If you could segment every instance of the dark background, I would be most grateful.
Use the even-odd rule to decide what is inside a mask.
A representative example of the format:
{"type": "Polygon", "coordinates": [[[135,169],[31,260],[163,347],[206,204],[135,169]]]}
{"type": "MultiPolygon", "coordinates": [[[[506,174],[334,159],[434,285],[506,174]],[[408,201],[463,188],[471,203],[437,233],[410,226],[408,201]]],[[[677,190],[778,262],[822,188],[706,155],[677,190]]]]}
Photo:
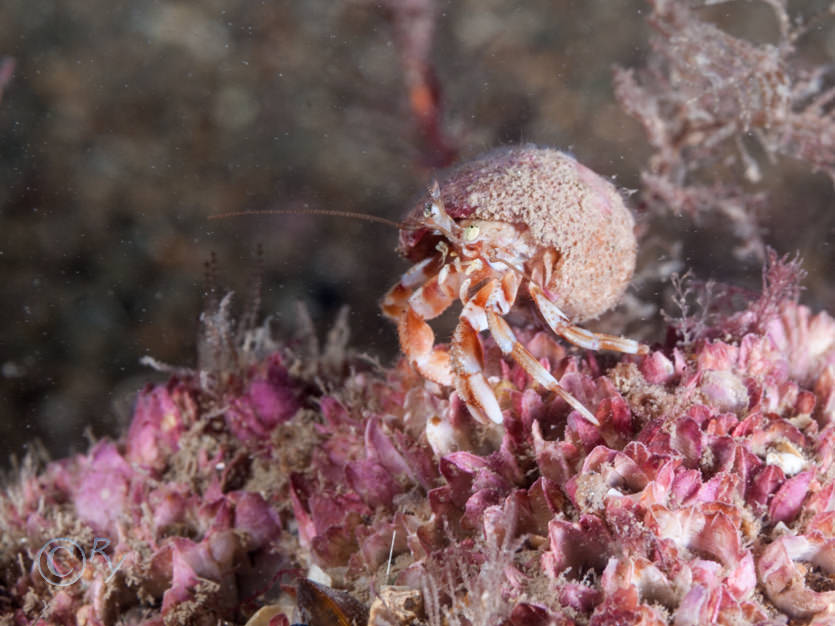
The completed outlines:
{"type": "MultiPolygon", "coordinates": [[[[264,312],[274,313],[289,333],[294,326],[294,302],[305,301],[318,325],[325,327],[342,304],[350,305],[353,345],[388,360],[397,353],[396,333],[378,313],[378,300],[407,265],[395,255],[396,231],[363,221],[296,215],[207,221],[208,215],[248,209],[343,209],[399,219],[432,177],[432,157],[410,114],[401,58],[404,42],[385,4],[361,1],[307,0],[231,3],[221,0],[182,2],[4,0],[0,24],[0,56],[14,57],[17,69],[0,102],[0,460],[22,455],[37,436],[56,457],[87,446],[83,431],[90,426],[96,436],[118,433],[128,419],[133,392],[159,375],[138,363],[143,354],[177,365],[194,365],[196,336],[206,288],[204,265],[214,251],[221,283],[245,300],[258,272],[257,246],[264,246],[264,312]]],[[[516,1],[466,0],[437,4],[431,60],[441,90],[443,139],[464,159],[501,144],[528,141],[570,150],[584,163],[633,190],[649,151],[641,128],[621,111],[612,94],[611,67],[642,65],[648,49],[647,5],[641,0],[516,1]]],[[[766,170],[773,197],[763,221],[769,242],[781,253],[799,251],[810,273],[804,300],[815,308],[833,308],[835,293],[826,268],[833,266],[834,194],[830,180],[782,160],[766,170]]],[[[693,268],[697,275],[757,286],[760,265],[740,262],[730,253],[734,243],[721,226],[672,217],[648,222],[634,295],[647,303],[644,328],[628,327],[628,332],[658,338],[664,279],[671,269],[693,268]],[[673,243],[681,241],[683,265],[671,263],[673,243]]],[[[706,16],[738,35],[767,42],[776,32],[771,11],[754,2],[730,2],[705,10],[706,16]]],[[[832,57],[835,39],[829,22],[803,44],[817,62],[832,57]]],[[[792,3],[800,13],[826,7],[828,2],[792,3]]],[[[623,330],[615,315],[607,330],[623,330]]]]}

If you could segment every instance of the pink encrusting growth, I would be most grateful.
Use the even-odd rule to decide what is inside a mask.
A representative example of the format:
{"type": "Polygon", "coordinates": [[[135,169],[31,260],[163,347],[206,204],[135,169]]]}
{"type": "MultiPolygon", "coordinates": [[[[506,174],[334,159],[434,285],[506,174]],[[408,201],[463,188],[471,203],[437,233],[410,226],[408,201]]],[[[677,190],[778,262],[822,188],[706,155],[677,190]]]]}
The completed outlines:
{"type": "MultiPolygon", "coordinates": [[[[506,417],[501,429],[476,422],[454,392],[444,397],[405,363],[382,370],[344,352],[324,375],[315,355],[281,347],[208,393],[196,372],[139,393],[131,426],[122,442],[97,442],[90,452],[25,473],[0,500],[4,556],[0,603],[13,624],[136,624],[246,622],[259,607],[269,607],[270,624],[316,623],[316,594],[294,594],[297,580],[311,575],[323,589],[340,588],[369,610],[369,625],[402,614],[379,603],[394,590],[413,590],[411,620],[400,624],[626,624],[783,623],[784,618],[822,624],[834,618],[830,577],[835,570],[835,491],[835,319],[784,299],[758,329],[734,337],[743,317],[756,310],[756,299],[750,309],[728,318],[691,344],[659,346],[644,356],[593,357],[593,353],[571,354],[545,331],[516,330],[521,342],[599,421],[596,427],[555,395],[542,395],[520,365],[496,355],[497,397],[506,417]],[[107,538],[110,564],[121,563],[115,576],[101,555],[88,559],[83,577],[69,587],[50,586],[39,575],[35,558],[40,547],[54,537],[69,537],[89,548],[97,536],[107,538]]],[[[340,606],[336,599],[325,614],[338,623],[340,606]]]]}

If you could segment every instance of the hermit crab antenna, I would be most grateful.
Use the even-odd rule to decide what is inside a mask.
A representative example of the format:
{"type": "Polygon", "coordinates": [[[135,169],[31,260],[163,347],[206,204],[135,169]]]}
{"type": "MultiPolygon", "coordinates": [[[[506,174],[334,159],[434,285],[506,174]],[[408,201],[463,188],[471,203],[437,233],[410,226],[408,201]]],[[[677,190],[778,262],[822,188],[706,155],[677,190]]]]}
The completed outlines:
{"type": "Polygon", "coordinates": [[[208,220],[214,220],[225,219],[235,217],[259,215],[321,215],[343,217],[365,220],[366,221],[384,224],[399,229],[411,229],[409,225],[397,222],[378,216],[355,212],[347,211],[323,209],[266,209],[262,210],[246,210],[212,215],[208,216],[208,220]]]}

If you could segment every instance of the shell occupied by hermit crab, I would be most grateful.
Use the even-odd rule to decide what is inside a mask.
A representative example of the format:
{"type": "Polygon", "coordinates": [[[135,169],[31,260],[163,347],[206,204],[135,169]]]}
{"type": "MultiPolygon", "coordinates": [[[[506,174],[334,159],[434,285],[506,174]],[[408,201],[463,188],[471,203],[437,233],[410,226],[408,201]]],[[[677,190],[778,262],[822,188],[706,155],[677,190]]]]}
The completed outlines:
{"type": "Polygon", "coordinates": [[[636,253],[633,217],[612,184],[566,154],[552,149],[529,146],[496,150],[458,168],[431,189],[429,202],[413,208],[400,235],[400,253],[415,263],[383,299],[382,312],[397,323],[401,347],[411,364],[428,380],[454,387],[473,415],[482,422],[502,423],[502,412],[485,371],[480,333],[488,330],[504,355],[518,362],[539,385],[558,394],[590,422],[599,424],[593,414],[561,386],[518,340],[504,317],[516,303],[520,289],[527,293],[547,326],[555,333],[581,347],[594,350],[606,349],[635,354],[647,354],[648,348],[631,339],[587,331],[575,323],[597,316],[617,303],[633,275],[636,253]],[[449,348],[435,345],[435,336],[428,322],[452,305],[458,299],[463,307],[449,348]]]}
{"type": "MultiPolygon", "coordinates": [[[[554,149],[531,146],[515,146],[491,151],[454,169],[439,181],[442,201],[448,214],[457,221],[471,219],[509,223],[516,226],[521,237],[527,236],[533,240],[539,255],[549,248],[556,251],[557,259],[549,288],[561,310],[575,323],[595,318],[616,305],[628,285],[634,271],[637,252],[633,217],[614,185],[567,154],[554,149]]],[[[427,228],[400,231],[400,251],[408,260],[416,262],[430,254],[440,239],[427,228]]],[[[422,221],[425,204],[424,199],[409,211],[407,221],[422,221]]]]}

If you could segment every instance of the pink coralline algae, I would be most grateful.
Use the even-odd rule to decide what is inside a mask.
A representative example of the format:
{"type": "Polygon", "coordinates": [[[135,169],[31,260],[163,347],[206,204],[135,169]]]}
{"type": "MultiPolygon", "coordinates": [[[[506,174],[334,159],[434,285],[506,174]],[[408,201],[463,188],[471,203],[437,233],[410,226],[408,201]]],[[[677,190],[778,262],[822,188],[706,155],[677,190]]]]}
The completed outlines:
{"type": "Polygon", "coordinates": [[[570,352],[544,331],[519,330],[525,345],[601,423],[595,427],[559,398],[541,394],[519,366],[495,356],[490,376],[505,417],[500,426],[475,421],[455,393],[445,396],[403,362],[388,370],[343,351],[327,348],[329,363],[288,343],[208,388],[205,375],[181,372],[166,384],[145,389],[137,397],[132,423],[123,441],[98,441],[87,454],[25,469],[0,500],[3,557],[0,599],[4,624],[248,624],[252,626],[302,624],[501,624],[505,626],[671,624],[826,624],[835,622],[835,347],[835,320],[787,299],[756,323],[741,323],[756,308],[729,317],[691,342],[657,346],[646,357],[570,352]],[[40,550],[56,540],[65,541],[60,550],[40,550]]]}

